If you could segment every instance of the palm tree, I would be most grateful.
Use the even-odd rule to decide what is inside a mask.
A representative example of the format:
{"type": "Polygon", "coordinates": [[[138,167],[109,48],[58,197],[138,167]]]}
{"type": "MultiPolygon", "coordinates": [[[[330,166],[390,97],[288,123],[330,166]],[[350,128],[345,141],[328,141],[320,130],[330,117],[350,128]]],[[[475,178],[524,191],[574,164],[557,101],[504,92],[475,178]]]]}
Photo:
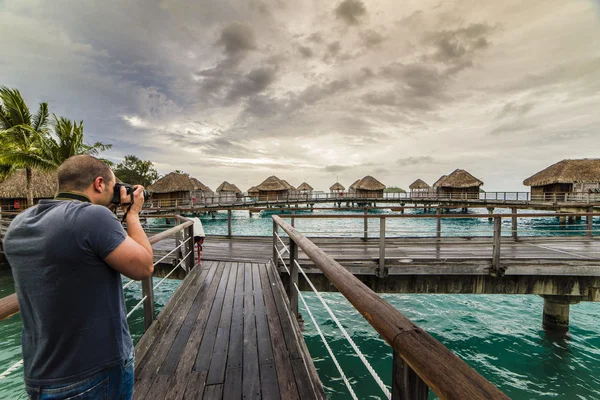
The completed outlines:
{"type": "Polygon", "coordinates": [[[42,148],[44,141],[48,136],[48,120],[49,115],[47,103],[40,103],[38,112],[32,116],[19,91],[2,86],[0,90],[0,164],[7,165],[18,168],[25,168],[26,172],[27,198],[27,206],[33,205],[33,193],[31,185],[32,168],[49,169],[53,168],[52,162],[45,158],[42,148]]]}
{"type": "Polygon", "coordinates": [[[64,117],[58,117],[54,114],[54,123],[53,121],[54,132],[53,136],[42,137],[43,144],[41,148],[44,154],[44,158],[50,161],[56,168],[68,158],[75,155],[86,154],[96,156],[102,151],[110,149],[112,145],[99,142],[89,145],[84,142],[83,121],[78,122],[72,121],[64,117]]]}

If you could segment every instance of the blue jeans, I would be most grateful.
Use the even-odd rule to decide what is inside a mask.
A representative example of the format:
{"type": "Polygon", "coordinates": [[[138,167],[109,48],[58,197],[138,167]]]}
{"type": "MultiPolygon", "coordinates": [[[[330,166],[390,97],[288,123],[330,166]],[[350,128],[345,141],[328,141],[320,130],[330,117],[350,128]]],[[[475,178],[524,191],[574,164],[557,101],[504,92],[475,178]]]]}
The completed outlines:
{"type": "Polygon", "coordinates": [[[25,385],[27,392],[31,400],[108,400],[129,400],[133,398],[134,382],[134,359],[133,355],[120,365],[114,366],[100,372],[91,377],[84,380],[67,384],[56,385],[36,386],[25,385]]]}

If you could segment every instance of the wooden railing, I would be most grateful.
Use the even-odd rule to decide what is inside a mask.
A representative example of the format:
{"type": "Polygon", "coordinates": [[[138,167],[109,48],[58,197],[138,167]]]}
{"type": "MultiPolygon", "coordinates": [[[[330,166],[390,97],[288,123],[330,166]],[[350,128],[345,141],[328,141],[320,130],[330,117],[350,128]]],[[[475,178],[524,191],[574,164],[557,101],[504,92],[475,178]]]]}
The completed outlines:
{"type": "Polygon", "coordinates": [[[279,227],[289,236],[290,276],[290,302],[294,312],[298,313],[298,293],[292,289],[298,281],[297,249],[301,249],[329,280],[393,349],[392,399],[413,399],[426,400],[429,387],[442,399],[509,399],[506,395],[480,375],[443,345],[389,304],[293,227],[278,216],[273,216],[274,263],[278,260],[276,244],[281,239],[276,235],[279,227]]]}
{"type": "MultiPolygon", "coordinates": [[[[363,219],[364,227],[362,233],[363,240],[369,240],[369,220],[379,220],[379,236],[370,239],[379,240],[379,261],[378,274],[383,274],[385,270],[386,238],[390,238],[388,234],[386,219],[435,219],[435,239],[441,240],[443,236],[442,225],[442,220],[459,219],[487,219],[493,221],[493,229],[489,236],[492,242],[492,249],[490,275],[495,276],[504,276],[504,270],[500,262],[502,239],[508,236],[503,236],[502,221],[507,219],[511,220],[510,238],[516,241],[519,237],[518,230],[518,218],[557,218],[561,219],[585,217],[586,221],[584,235],[590,238],[596,233],[593,228],[593,217],[600,217],[600,213],[593,213],[591,207],[587,213],[517,213],[514,209],[512,213],[504,214],[442,214],[442,208],[438,208],[436,214],[406,214],[370,215],[365,211],[363,216],[338,214],[286,215],[280,217],[291,218],[291,226],[295,226],[296,220],[309,219],[363,219]]],[[[415,233],[413,228],[406,232],[408,236],[415,233]]],[[[565,224],[558,224],[557,227],[563,227],[565,224]]],[[[451,237],[457,236],[453,231],[451,237]]],[[[571,237],[574,231],[569,231],[571,237]]],[[[552,235],[556,237],[561,235],[552,235]]]]}
{"type": "MultiPolygon", "coordinates": [[[[153,245],[167,238],[175,236],[175,258],[180,261],[174,268],[174,270],[182,266],[188,272],[194,267],[195,263],[194,255],[193,228],[193,221],[187,219],[176,215],[175,217],[179,224],[174,227],[149,238],[150,244],[153,245]]],[[[146,330],[150,327],[155,318],[154,297],[154,288],[159,285],[153,286],[152,276],[142,280],[142,296],[143,300],[134,307],[143,306],[144,318],[144,326],[146,330]]],[[[0,299],[0,320],[7,318],[20,311],[16,295],[14,294],[0,299]]]]}

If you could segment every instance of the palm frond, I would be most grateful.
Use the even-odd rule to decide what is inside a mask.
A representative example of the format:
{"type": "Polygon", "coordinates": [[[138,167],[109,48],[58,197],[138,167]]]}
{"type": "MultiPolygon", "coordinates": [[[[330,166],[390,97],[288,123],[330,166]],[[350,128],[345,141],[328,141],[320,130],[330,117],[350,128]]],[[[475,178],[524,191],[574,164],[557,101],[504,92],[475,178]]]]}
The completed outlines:
{"type": "Polygon", "coordinates": [[[47,132],[47,126],[49,122],[49,117],[48,104],[44,102],[40,104],[39,109],[37,113],[33,116],[32,125],[33,129],[39,132],[47,132]]]}
{"type": "Polygon", "coordinates": [[[29,110],[19,91],[17,89],[13,89],[3,86],[0,90],[0,99],[4,106],[6,114],[10,116],[10,118],[14,124],[24,124],[31,125],[31,115],[29,110]]]}
{"type": "Polygon", "coordinates": [[[26,167],[37,168],[43,170],[51,170],[56,168],[56,166],[52,161],[45,158],[41,155],[18,151],[8,151],[0,154],[0,164],[10,164],[16,167],[26,167]]]}
{"type": "Polygon", "coordinates": [[[1,101],[0,102],[0,130],[8,129],[9,128],[13,125],[8,114],[7,114],[5,109],[1,101]]]}

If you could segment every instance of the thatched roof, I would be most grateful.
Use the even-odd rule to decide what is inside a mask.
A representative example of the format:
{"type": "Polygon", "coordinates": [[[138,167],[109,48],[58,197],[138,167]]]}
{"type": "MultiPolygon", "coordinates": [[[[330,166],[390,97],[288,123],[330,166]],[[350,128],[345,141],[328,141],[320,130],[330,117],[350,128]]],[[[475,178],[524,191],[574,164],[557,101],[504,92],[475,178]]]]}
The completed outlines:
{"type": "Polygon", "coordinates": [[[355,183],[355,189],[359,190],[376,191],[382,190],[386,188],[386,186],[371,176],[366,176],[360,180],[356,185],[355,183]]]}
{"type": "Polygon", "coordinates": [[[414,189],[429,189],[430,187],[428,184],[421,179],[420,178],[415,181],[409,186],[409,189],[413,190],[414,189]]]}
{"type": "MultiPolygon", "coordinates": [[[[56,194],[58,190],[58,186],[57,171],[42,171],[33,169],[31,185],[33,190],[33,195],[34,199],[53,198],[56,194]]],[[[16,199],[27,198],[26,174],[25,169],[21,169],[9,175],[0,185],[0,198],[9,199],[16,199]]]]}
{"type": "Polygon", "coordinates": [[[197,179],[193,177],[190,177],[190,181],[191,181],[194,187],[194,190],[200,190],[204,192],[211,193],[213,193],[212,189],[205,185],[197,179]]]}
{"type": "Polygon", "coordinates": [[[345,187],[338,182],[337,182],[329,188],[332,191],[336,190],[339,191],[344,191],[345,189],[345,187]]]}
{"type": "Polygon", "coordinates": [[[172,172],[158,180],[153,184],[148,187],[148,191],[152,193],[167,193],[185,191],[190,191],[197,190],[197,184],[190,179],[189,175],[173,172],[172,172]]]}
{"type": "Polygon", "coordinates": [[[595,183],[600,182],[600,159],[584,159],[570,160],[566,159],[552,165],[528,178],[523,181],[523,184],[529,186],[541,186],[558,183],[595,183]]]}
{"type": "Polygon", "coordinates": [[[250,193],[258,193],[259,190],[258,190],[257,186],[251,186],[253,187],[249,188],[247,192],[250,193]]]}
{"type": "Polygon", "coordinates": [[[216,190],[217,193],[224,192],[229,192],[236,193],[241,192],[236,186],[226,181],[224,181],[216,190]]]}
{"type": "Polygon", "coordinates": [[[290,184],[285,180],[281,180],[281,181],[286,187],[288,189],[292,190],[296,190],[294,186],[290,184]]]}
{"type": "Polygon", "coordinates": [[[350,185],[349,189],[356,189],[357,185],[360,183],[361,179],[356,180],[353,184],[350,185]]]}
{"type": "Polygon", "coordinates": [[[478,187],[483,185],[483,181],[476,178],[468,172],[461,169],[457,169],[447,176],[441,177],[434,185],[434,187],[466,188],[471,187],[477,186],[478,187]]]}
{"type": "Polygon", "coordinates": [[[256,187],[260,191],[280,191],[289,190],[291,186],[289,183],[282,181],[278,177],[274,176],[270,176],[264,181],[256,187]]]}
{"type": "Polygon", "coordinates": [[[303,182],[297,189],[301,191],[313,191],[313,187],[308,184],[309,183],[303,182]]]}

